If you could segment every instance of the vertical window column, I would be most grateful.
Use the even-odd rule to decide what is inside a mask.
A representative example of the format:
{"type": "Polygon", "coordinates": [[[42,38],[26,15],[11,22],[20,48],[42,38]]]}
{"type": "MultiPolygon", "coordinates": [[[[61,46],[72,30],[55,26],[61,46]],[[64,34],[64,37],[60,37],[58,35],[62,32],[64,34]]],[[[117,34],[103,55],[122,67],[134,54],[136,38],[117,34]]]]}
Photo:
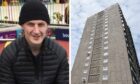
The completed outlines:
{"type": "Polygon", "coordinates": [[[102,12],[98,13],[96,22],[96,26],[94,27],[97,28],[93,30],[95,30],[94,37],[94,41],[92,51],[92,55],[91,60],[89,73],[88,78],[88,83],[96,83],[100,81],[100,79],[99,79],[101,75],[100,76],[101,72],[101,59],[102,47],[103,33],[103,26],[104,22],[103,24],[104,20],[104,11],[100,11],[102,12]]]}
{"type": "MultiPolygon", "coordinates": [[[[89,72],[89,68],[88,70],[91,59],[93,46],[93,40],[94,42],[93,38],[94,40],[95,28],[93,24],[92,26],[94,27],[91,28],[91,32],[89,33],[90,39],[89,37],[89,42],[87,48],[87,53],[84,66],[83,70],[82,83],[83,84],[85,84],[87,81],[87,77],[89,72]]],[[[93,23],[94,25],[94,22],[93,23]]]]}
{"type": "Polygon", "coordinates": [[[108,80],[108,60],[109,62],[108,58],[109,54],[108,49],[109,49],[108,44],[108,17],[109,16],[105,15],[105,22],[103,35],[104,39],[102,40],[104,40],[103,45],[103,59],[102,64],[103,62],[102,73],[102,79],[103,81],[108,80]]]}

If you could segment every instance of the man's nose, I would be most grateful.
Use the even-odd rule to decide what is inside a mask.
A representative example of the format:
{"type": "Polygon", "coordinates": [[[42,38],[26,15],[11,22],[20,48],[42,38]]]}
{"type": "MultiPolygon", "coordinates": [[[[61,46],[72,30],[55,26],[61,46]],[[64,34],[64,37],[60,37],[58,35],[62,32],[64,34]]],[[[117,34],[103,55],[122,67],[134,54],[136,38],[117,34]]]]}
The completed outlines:
{"type": "Polygon", "coordinates": [[[39,28],[36,24],[34,28],[34,33],[39,33],[39,28]]]}

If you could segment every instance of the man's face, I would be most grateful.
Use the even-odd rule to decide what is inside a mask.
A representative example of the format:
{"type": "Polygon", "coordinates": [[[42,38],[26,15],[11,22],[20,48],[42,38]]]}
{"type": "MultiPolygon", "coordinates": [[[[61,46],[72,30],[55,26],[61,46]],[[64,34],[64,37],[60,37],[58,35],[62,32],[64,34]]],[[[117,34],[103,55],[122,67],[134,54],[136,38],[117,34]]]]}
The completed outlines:
{"type": "Polygon", "coordinates": [[[41,44],[46,36],[46,32],[48,28],[48,26],[46,22],[42,20],[33,20],[29,21],[23,24],[22,27],[23,28],[25,37],[27,41],[30,45],[41,45],[41,44]]]}

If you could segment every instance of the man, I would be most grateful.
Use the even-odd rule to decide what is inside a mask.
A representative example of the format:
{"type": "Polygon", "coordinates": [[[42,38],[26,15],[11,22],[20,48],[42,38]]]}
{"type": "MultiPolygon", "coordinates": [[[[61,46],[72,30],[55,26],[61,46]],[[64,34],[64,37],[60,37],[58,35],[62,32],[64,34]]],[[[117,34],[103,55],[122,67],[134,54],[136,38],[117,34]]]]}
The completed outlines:
{"type": "Polygon", "coordinates": [[[43,5],[40,1],[34,0],[30,0],[30,1],[25,3],[21,9],[19,20],[19,24],[20,24],[22,28],[24,33],[23,37],[17,39],[4,49],[0,57],[0,84],[68,84],[69,74],[69,67],[67,59],[65,50],[56,43],[50,39],[46,38],[46,31],[50,22],[48,12],[44,4],[43,5]]]}

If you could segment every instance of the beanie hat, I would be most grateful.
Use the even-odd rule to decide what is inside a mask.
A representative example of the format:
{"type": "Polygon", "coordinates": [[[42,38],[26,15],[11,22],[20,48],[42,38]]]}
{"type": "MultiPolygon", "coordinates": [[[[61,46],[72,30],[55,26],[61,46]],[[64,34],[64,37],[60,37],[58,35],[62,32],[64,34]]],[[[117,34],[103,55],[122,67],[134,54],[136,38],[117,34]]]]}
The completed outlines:
{"type": "Polygon", "coordinates": [[[28,21],[33,20],[41,20],[45,21],[49,24],[50,24],[50,20],[47,8],[45,6],[41,1],[37,0],[30,0],[26,2],[22,7],[20,12],[19,21],[20,26],[21,25],[28,21]]]}

